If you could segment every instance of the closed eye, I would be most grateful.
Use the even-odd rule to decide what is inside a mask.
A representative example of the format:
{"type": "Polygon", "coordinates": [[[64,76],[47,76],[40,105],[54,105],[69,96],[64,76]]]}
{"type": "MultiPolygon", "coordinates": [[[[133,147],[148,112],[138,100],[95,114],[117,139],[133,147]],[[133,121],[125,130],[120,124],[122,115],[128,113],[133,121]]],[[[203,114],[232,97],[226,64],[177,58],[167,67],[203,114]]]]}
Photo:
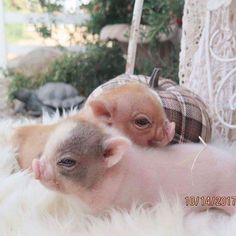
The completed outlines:
{"type": "Polygon", "coordinates": [[[75,166],[76,165],[76,161],[74,159],[68,158],[64,158],[59,161],[57,163],[58,166],[64,167],[69,169],[75,166]]]}

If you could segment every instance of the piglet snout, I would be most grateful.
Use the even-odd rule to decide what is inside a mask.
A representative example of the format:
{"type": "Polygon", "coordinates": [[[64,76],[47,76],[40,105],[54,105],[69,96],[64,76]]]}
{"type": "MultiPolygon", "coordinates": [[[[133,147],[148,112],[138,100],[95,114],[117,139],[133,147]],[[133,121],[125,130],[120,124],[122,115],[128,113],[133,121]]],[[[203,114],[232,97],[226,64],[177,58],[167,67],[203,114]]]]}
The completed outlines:
{"type": "Polygon", "coordinates": [[[173,139],[175,135],[175,126],[176,126],[175,122],[170,122],[168,121],[164,124],[166,124],[165,127],[165,133],[169,143],[170,142],[173,140],[173,139]]]}
{"type": "Polygon", "coordinates": [[[175,123],[173,122],[169,122],[169,120],[166,120],[163,125],[162,127],[158,127],[156,131],[155,138],[156,139],[151,140],[149,143],[150,146],[156,146],[161,147],[165,146],[171,142],[174,137],[175,133],[175,123]]]}

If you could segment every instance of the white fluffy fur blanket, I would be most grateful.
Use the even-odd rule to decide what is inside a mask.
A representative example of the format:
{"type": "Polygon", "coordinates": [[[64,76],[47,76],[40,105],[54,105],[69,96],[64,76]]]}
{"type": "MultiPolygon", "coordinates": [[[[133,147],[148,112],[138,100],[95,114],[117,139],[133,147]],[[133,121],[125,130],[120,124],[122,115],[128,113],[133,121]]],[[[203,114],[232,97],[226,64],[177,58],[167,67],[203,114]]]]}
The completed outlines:
{"type": "MultiPolygon", "coordinates": [[[[2,120],[0,123],[0,154],[1,158],[0,165],[0,236],[7,236],[72,236],[76,235],[85,236],[103,236],[110,235],[115,236],[162,235],[173,235],[177,236],[190,235],[236,235],[236,216],[228,216],[214,212],[206,212],[185,216],[182,208],[176,201],[171,203],[165,199],[154,208],[149,210],[141,208],[133,208],[131,212],[111,210],[109,217],[97,217],[89,215],[87,209],[76,199],[49,191],[42,186],[38,181],[34,180],[31,173],[23,172],[18,170],[18,165],[15,158],[14,148],[6,145],[6,138],[13,127],[33,121],[20,121],[2,120]],[[13,169],[18,171],[13,174],[13,169]]],[[[57,119],[56,115],[53,120],[44,115],[44,123],[52,122],[57,119]]]]}

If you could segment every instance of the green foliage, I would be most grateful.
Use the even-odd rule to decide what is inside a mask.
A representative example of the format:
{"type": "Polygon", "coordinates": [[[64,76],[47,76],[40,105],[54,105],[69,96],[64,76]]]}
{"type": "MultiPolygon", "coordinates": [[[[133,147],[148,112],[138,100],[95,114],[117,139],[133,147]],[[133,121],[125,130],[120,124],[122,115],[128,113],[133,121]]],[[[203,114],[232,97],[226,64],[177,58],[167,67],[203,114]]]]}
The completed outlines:
{"type": "Polygon", "coordinates": [[[97,44],[93,45],[88,45],[86,52],[78,54],[67,54],[59,61],[55,61],[50,67],[49,71],[40,78],[37,78],[37,80],[30,80],[22,75],[16,74],[10,85],[10,98],[14,98],[14,94],[18,89],[23,88],[35,89],[47,82],[62,82],[69,83],[77,88],[80,94],[87,96],[98,86],[108,80],[124,72],[125,66],[125,61],[122,56],[122,53],[119,47],[114,43],[111,48],[103,44],[97,44]]]}
{"type": "MultiPolygon", "coordinates": [[[[90,32],[95,33],[99,33],[103,26],[110,24],[123,23],[131,23],[132,15],[133,14],[134,0],[93,0],[87,5],[83,8],[87,9],[90,15],[90,19],[87,23],[88,28],[90,32]]],[[[173,18],[181,18],[183,12],[184,0],[146,0],[144,2],[142,14],[141,23],[151,27],[150,37],[152,41],[154,37],[156,41],[157,33],[163,32],[168,33],[168,26],[170,22],[173,18]]]]}
{"type": "Polygon", "coordinates": [[[57,13],[61,12],[61,11],[63,7],[63,1],[57,1],[39,0],[27,0],[28,6],[32,12],[52,12],[57,13]]]}
{"type": "Polygon", "coordinates": [[[87,21],[86,26],[87,26],[89,31],[93,33],[99,33],[102,27],[109,24],[126,23],[130,23],[132,18],[133,8],[135,0],[92,0],[89,4],[84,6],[85,9],[87,9],[90,15],[90,19],[91,20],[87,21]]]}
{"type": "MultiPolygon", "coordinates": [[[[60,12],[61,8],[62,8],[62,4],[61,1],[55,1],[54,3],[50,1],[46,0],[48,1],[42,0],[40,0],[38,1],[42,9],[47,12],[60,12]]],[[[34,0],[29,0],[32,2],[34,2],[34,0]]]]}
{"type": "Polygon", "coordinates": [[[51,27],[47,26],[49,25],[42,24],[40,25],[35,25],[36,32],[38,32],[40,36],[42,36],[44,38],[50,38],[52,36],[52,32],[51,27]]]}
{"type": "MultiPolygon", "coordinates": [[[[155,55],[160,54],[160,49],[161,45],[158,41],[158,33],[164,33],[168,34],[170,29],[169,24],[174,21],[181,26],[181,20],[183,12],[184,0],[145,0],[144,2],[142,14],[141,23],[150,27],[149,35],[148,35],[150,42],[148,52],[151,57],[155,58],[155,55]]],[[[121,23],[131,23],[134,4],[134,0],[96,0],[92,0],[89,5],[85,6],[91,16],[90,20],[87,22],[87,26],[90,32],[95,33],[99,33],[103,26],[110,24],[121,23]]],[[[178,81],[179,48],[180,47],[173,44],[169,56],[168,54],[169,60],[165,61],[160,58],[159,65],[162,69],[162,75],[178,81]]],[[[146,74],[150,74],[152,70],[156,65],[157,61],[152,60],[149,58],[144,58],[145,60],[141,61],[136,69],[136,73],[146,74]]]]}
{"type": "MultiPolygon", "coordinates": [[[[62,1],[56,1],[52,2],[47,0],[28,0],[28,3],[30,7],[30,11],[32,12],[37,11],[35,12],[54,13],[59,13],[62,11],[63,5],[62,1]]],[[[34,26],[36,30],[36,32],[38,32],[41,37],[46,38],[51,38],[52,36],[52,26],[56,24],[55,23],[47,24],[41,23],[43,24],[34,24],[34,26]]]]}
{"type": "Polygon", "coordinates": [[[181,19],[183,12],[184,0],[164,0],[166,1],[160,0],[146,0],[148,1],[144,1],[144,4],[142,18],[142,23],[146,25],[150,26],[150,32],[149,36],[151,41],[156,41],[157,39],[157,35],[160,33],[169,33],[169,24],[171,21],[181,19]]]}
{"type": "MultiPolygon", "coordinates": [[[[87,95],[100,84],[113,77],[124,72],[125,68],[125,62],[122,56],[122,52],[115,44],[110,48],[103,44],[100,43],[88,46],[86,52],[78,55],[67,55],[60,61],[55,62],[48,73],[40,79],[34,80],[37,82],[31,82],[18,74],[12,84],[12,91],[19,87],[36,88],[45,83],[51,81],[61,81],[70,83],[76,87],[82,94],[87,95]]],[[[149,58],[142,58],[138,64],[138,68],[135,68],[136,73],[150,75],[153,68],[157,66],[161,67],[163,76],[177,80],[179,57],[179,46],[171,45],[169,55],[166,61],[161,58],[160,48],[162,47],[157,37],[159,33],[169,33],[169,23],[175,21],[180,25],[183,11],[184,0],[145,0],[143,8],[141,23],[150,26],[150,32],[148,36],[150,40],[148,51],[149,58]],[[159,58],[157,63],[157,58],[159,58]]],[[[99,33],[102,27],[108,24],[125,23],[131,23],[134,4],[135,0],[91,0],[90,4],[82,6],[87,10],[90,15],[90,20],[85,23],[91,33],[99,33]]],[[[61,1],[55,1],[55,4],[45,0],[29,0],[36,9],[43,12],[61,12],[61,1]]],[[[51,37],[51,26],[41,25],[35,26],[37,30],[44,38],[51,37]]]]}
{"type": "Polygon", "coordinates": [[[35,86],[32,81],[24,76],[25,75],[19,74],[14,74],[11,80],[8,90],[8,96],[9,100],[13,100],[14,99],[14,95],[19,89],[24,88],[28,88],[30,89],[35,87],[35,86]]]}
{"type": "Polygon", "coordinates": [[[112,47],[108,47],[105,45],[101,45],[98,44],[94,45],[88,45],[86,52],[78,55],[69,55],[65,56],[63,60],[59,62],[53,63],[51,70],[47,73],[43,79],[48,82],[49,81],[61,81],[72,84],[74,86],[78,89],[80,93],[86,96],[90,93],[98,86],[106,81],[123,72],[125,67],[125,62],[122,56],[121,50],[115,45],[112,47]]]}

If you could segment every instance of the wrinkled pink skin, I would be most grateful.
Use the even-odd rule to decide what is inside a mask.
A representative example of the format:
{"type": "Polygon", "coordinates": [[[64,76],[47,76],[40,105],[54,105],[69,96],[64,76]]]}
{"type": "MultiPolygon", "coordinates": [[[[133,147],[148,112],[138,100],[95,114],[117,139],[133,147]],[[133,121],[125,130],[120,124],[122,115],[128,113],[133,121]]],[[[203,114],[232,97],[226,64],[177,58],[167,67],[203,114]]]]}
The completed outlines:
{"type": "MultiPolygon", "coordinates": [[[[111,207],[116,207],[129,209],[134,202],[147,203],[154,204],[160,200],[160,194],[164,194],[169,199],[178,196],[179,200],[185,205],[185,197],[192,196],[236,196],[236,160],[229,154],[213,147],[209,146],[201,154],[195,164],[191,174],[191,169],[194,159],[203,146],[199,144],[183,144],[170,146],[163,148],[147,150],[130,144],[129,140],[125,138],[122,145],[118,143],[116,147],[120,146],[119,152],[125,152],[110,166],[107,169],[102,180],[91,190],[86,190],[79,186],[70,184],[64,185],[52,179],[57,175],[50,170],[50,166],[44,157],[40,160],[35,160],[33,164],[33,169],[36,177],[48,188],[70,194],[76,195],[96,212],[99,212],[111,207]]],[[[214,206],[223,209],[226,213],[233,214],[236,210],[236,206],[214,206]]],[[[185,207],[188,212],[193,210],[199,211],[207,209],[207,206],[202,207],[200,203],[197,207],[185,207]]]]}

